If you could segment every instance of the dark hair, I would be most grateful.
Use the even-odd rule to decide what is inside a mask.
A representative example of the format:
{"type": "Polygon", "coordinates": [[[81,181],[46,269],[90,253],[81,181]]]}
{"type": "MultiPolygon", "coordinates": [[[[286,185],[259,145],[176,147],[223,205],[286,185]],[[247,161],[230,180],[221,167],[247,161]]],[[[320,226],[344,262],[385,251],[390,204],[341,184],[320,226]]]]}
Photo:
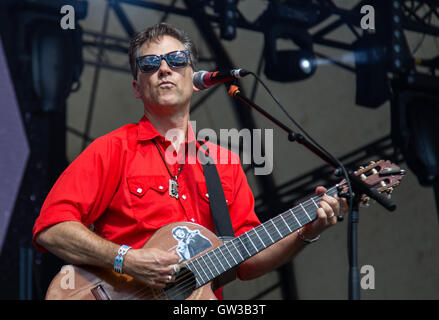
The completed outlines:
{"type": "Polygon", "coordinates": [[[130,43],[129,52],[129,61],[133,77],[136,79],[138,71],[136,60],[138,56],[138,51],[141,46],[146,42],[158,41],[161,37],[166,35],[174,38],[180,41],[185,48],[185,49],[189,51],[190,57],[190,65],[195,72],[195,67],[197,60],[197,52],[196,48],[194,44],[186,32],[171,25],[166,23],[160,23],[139,32],[133,37],[130,43]]]}

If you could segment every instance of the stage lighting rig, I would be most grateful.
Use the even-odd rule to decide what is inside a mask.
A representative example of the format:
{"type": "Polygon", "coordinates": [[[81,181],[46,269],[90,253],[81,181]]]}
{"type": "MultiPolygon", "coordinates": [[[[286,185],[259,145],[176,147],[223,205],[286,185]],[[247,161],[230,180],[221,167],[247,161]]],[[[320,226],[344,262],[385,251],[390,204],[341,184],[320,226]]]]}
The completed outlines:
{"type": "Polygon", "coordinates": [[[376,34],[365,34],[362,38],[358,39],[353,45],[354,49],[356,81],[356,105],[372,108],[379,108],[383,103],[389,99],[390,93],[390,85],[388,75],[390,70],[387,57],[388,51],[384,43],[376,40],[376,34]]]}
{"type": "Polygon", "coordinates": [[[404,32],[403,24],[404,18],[401,1],[391,1],[371,0],[370,3],[375,9],[375,14],[376,26],[375,30],[363,30],[361,37],[353,43],[355,58],[356,86],[356,105],[372,108],[378,108],[391,97],[390,73],[394,76],[405,76],[414,71],[414,65],[412,56],[404,32]]]}
{"type": "Polygon", "coordinates": [[[275,24],[268,28],[264,34],[265,40],[264,52],[265,60],[265,66],[264,70],[266,77],[274,81],[289,82],[303,80],[313,75],[316,70],[316,60],[313,52],[312,39],[306,29],[296,28],[283,24],[275,24]],[[289,50],[278,50],[276,45],[277,39],[289,39],[297,45],[299,49],[289,50]]]}
{"type": "Polygon", "coordinates": [[[313,50],[313,41],[308,29],[319,23],[327,17],[329,13],[319,6],[316,1],[292,0],[282,1],[276,0],[270,2],[267,8],[257,20],[256,24],[261,26],[261,28],[264,32],[264,49],[265,65],[264,72],[267,78],[275,81],[286,82],[298,81],[303,80],[313,75],[316,70],[317,65],[313,50]],[[282,50],[278,49],[277,42],[280,38],[290,40],[296,45],[297,49],[282,50]]]}
{"type": "Polygon", "coordinates": [[[21,0],[4,4],[6,9],[17,13],[19,23],[13,28],[16,35],[15,41],[7,44],[18,47],[16,49],[23,58],[20,64],[21,71],[25,78],[29,80],[33,92],[38,100],[41,111],[59,111],[64,108],[65,102],[72,89],[73,84],[78,83],[82,70],[83,63],[82,58],[82,28],[76,23],[74,29],[64,30],[60,25],[61,17],[60,8],[65,5],[70,5],[74,10],[75,22],[82,19],[87,15],[88,2],[80,0],[21,0]]]}
{"type": "Polygon", "coordinates": [[[394,142],[400,149],[411,170],[415,173],[420,184],[424,186],[434,186],[439,187],[439,132],[436,125],[439,121],[439,97],[437,93],[439,92],[439,79],[432,75],[416,73],[404,78],[396,78],[392,81],[392,85],[394,93],[391,103],[392,129],[392,138],[394,142]]]}
{"type": "Polygon", "coordinates": [[[267,9],[263,14],[277,22],[284,22],[298,27],[309,28],[314,26],[328,17],[329,13],[326,11],[324,6],[320,2],[322,1],[308,0],[272,0],[267,9]]]}
{"type": "Polygon", "coordinates": [[[220,21],[220,38],[228,40],[232,40],[236,37],[237,19],[237,5],[239,0],[216,0],[214,3],[214,8],[215,12],[219,15],[220,21]]]}

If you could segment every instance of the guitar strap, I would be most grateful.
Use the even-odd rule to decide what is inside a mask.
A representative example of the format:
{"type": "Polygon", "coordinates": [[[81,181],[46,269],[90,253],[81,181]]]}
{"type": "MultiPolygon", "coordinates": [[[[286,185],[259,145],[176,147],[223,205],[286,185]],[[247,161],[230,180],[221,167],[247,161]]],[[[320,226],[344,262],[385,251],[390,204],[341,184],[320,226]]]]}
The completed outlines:
{"type": "MultiPolygon", "coordinates": [[[[220,178],[215,164],[213,160],[209,155],[209,150],[207,146],[205,146],[203,141],[198,141],[200,146],[206,151],[206,153],[202,152],[202,157],[205,157],[203,162],[203,171],[205,178],[209,199],[211,212],[213,219],[216,233],[219,238],[224,242],[231,240],[235,237],[231,220],[220,178]]],[[[217,288],[221,287],[230,282],[235,280],[237,268],[234,267],[216,279],[214,283],[217,288]]]]}
{"type": "Polygon", "coordinates": [[[205,157],[203,167],[203,171],[205,178],[208,194],[209,196],[210,208],[213,219],[216,232],[217,235],[221,240],[226,241],[233,239],[235,237],[224,193],[218,172],[215,164],[213,160],[209,155],[209,150],[203,141],[198,141],[200,145],[207,152],[201,155],[205,157]]]}

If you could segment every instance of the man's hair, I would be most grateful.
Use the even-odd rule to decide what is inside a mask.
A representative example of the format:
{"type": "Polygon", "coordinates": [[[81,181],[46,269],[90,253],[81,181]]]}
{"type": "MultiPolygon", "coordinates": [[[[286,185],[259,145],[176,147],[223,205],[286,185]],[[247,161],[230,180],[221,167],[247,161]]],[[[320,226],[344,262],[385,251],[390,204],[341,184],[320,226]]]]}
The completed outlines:
{"type": "Polygon", "coordinates": [[[185,49],[189,51],[190,65],[195,72],[195,67],[197,60],[197,52],[196,48],[194,44],[186,32],[171,25],[166,23],[160,23],[139,32],[133,37],[130,43],[129,54],[129,60],[132,74],[135,80],[137,79],[138,69],[136,60],[139,55],[139,50],[142,45],[146,42],[159,41],[161,37],[166,35],[174,38],[180,41],[185,48],[185,49]]]}

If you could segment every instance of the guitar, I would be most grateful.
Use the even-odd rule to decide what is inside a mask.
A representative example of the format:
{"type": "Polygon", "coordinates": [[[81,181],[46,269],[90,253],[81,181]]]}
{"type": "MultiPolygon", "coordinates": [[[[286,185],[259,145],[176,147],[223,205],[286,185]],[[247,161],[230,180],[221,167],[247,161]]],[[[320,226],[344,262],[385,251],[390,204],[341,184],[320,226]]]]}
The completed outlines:
{"type": "MultiPolygon", "coordinates": [[[[222,284],[221,279],[241,263],[292,233],[315,220],[317,216],[318,203],[323,195],[318,195],[282,213],[251,230],[235,238],[224,243],[211,231],[197,224],[186,222],[178,222],[169,224],[157,230],[142,248],[157,248],[169,251],[176,250],[180,257],[180,272],[175,281],[163,289],[153,289],[125,274],[119,274],[110,269],[88,266],[81,266],[65,265],[52,281],[46,294],[46,300],[60,300],[65,299],[84,300],[116,300],[135,299],[146,300],[175,299],[179,300],[188,299],[216,299],[213,291],[222,284]]],[[[399,185],[405,171],[388,161],[380,160],[360,169],[353,173],[381,193],[386,192],[389,196],[394,188],[399,185]]],[[[327,190],[326,194],[333,196],[341,190],[345,193],[347,189],[345,179],[342,182],[327,190]]],[[[367,203],[369,199],[363,195],[361,199],[363,203],[367,203]]]]}

